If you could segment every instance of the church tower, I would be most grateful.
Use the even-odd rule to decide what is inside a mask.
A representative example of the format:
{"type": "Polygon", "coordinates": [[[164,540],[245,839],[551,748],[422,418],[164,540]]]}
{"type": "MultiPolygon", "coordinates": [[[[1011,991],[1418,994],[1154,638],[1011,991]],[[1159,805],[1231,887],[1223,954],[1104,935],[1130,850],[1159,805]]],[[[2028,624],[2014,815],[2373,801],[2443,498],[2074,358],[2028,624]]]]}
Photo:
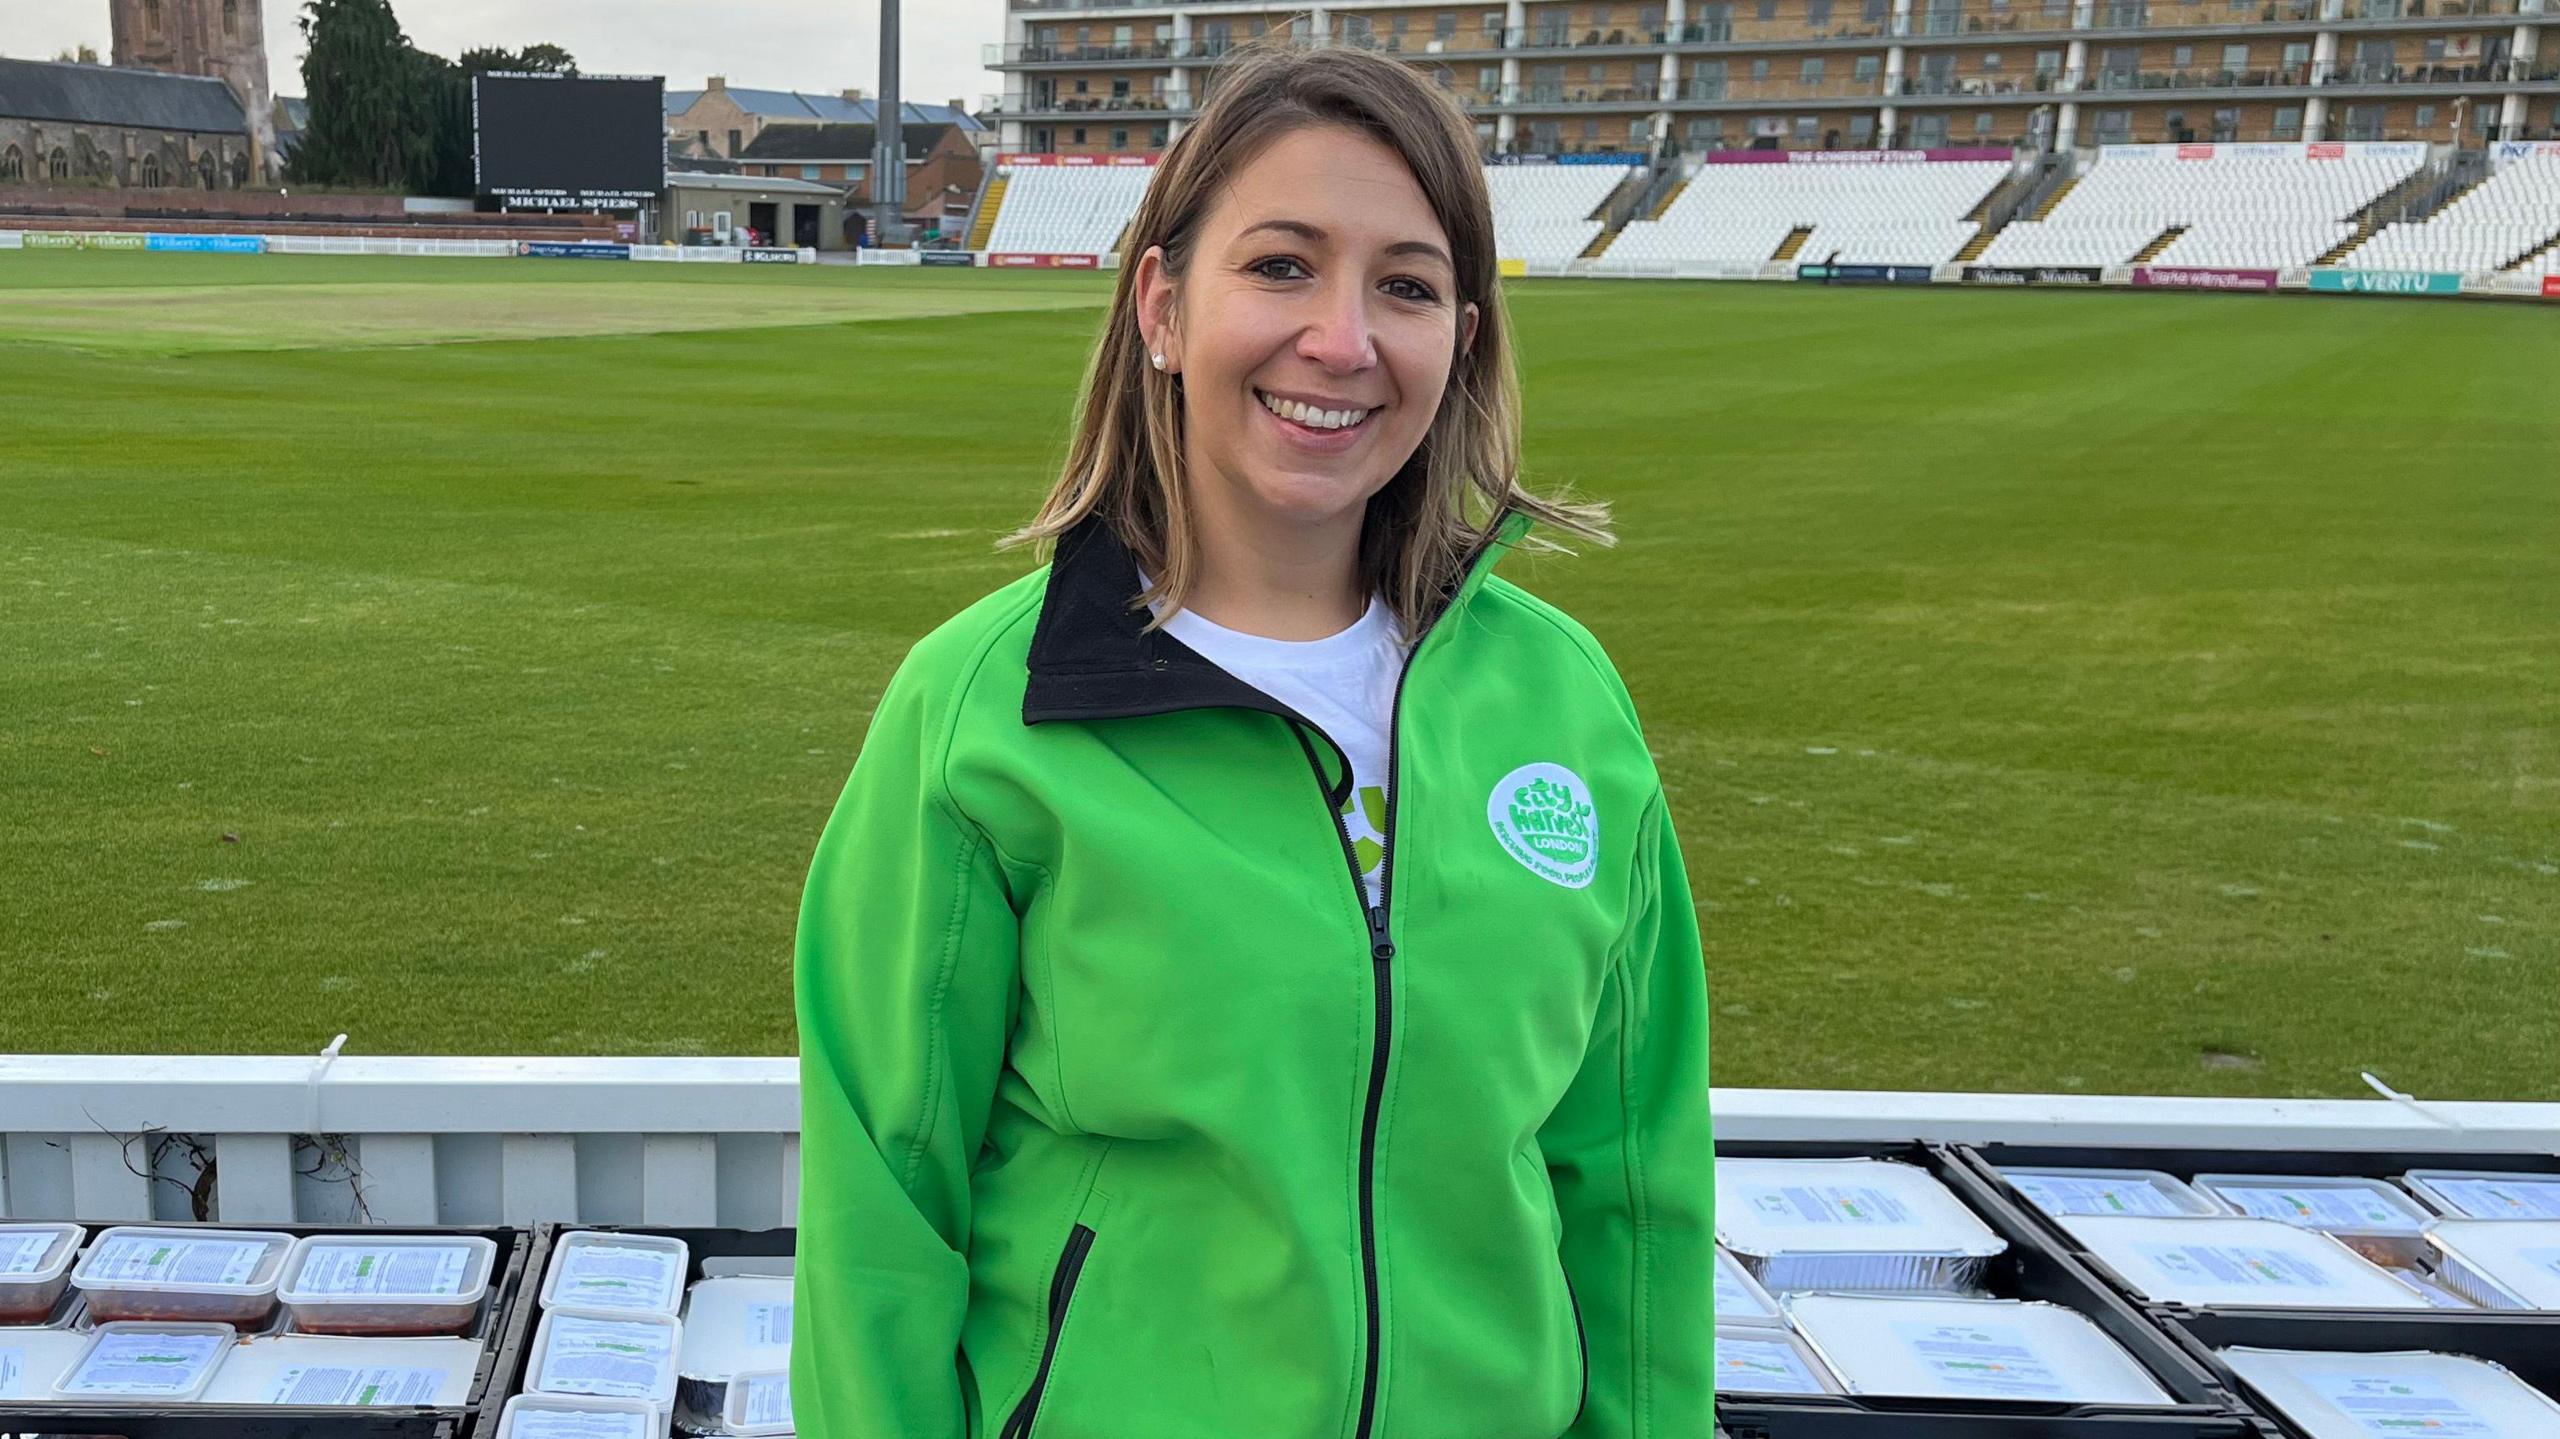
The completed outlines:
{"type": "Polygon", "coordinates": [[[268,77],[262,0],[110,0],[113,65],[223,79],[239,99],[247,115],[256,160],[252,184],[273,184],[276,146],[272,96],[268,77]]]}

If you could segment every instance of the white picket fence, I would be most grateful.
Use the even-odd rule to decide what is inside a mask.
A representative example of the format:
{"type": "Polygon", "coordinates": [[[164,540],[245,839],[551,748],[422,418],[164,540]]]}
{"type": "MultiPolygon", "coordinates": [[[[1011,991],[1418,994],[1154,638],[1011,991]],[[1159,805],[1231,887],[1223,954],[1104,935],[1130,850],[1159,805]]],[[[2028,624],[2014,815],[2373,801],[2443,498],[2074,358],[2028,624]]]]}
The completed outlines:
{"type": "MultiPolygon", "coordinates": [[[[757,1228],[793,1223],[799,1178],[797,1064],[788,1058],[389,1058],[323,1057],[0,1056],[0,1218],[72,1218],[99,1222],[203,1217],[237,1223],[521,1224],[547,1220],[757,1228]]],[[[1718,1089],[1714,1101],[1720,1138],[1736,1140],[2011,1142],[2042,1145],[2560,1154],[2560,1103],[2238,1100],[2190,1098],[1718,1089]]]]}

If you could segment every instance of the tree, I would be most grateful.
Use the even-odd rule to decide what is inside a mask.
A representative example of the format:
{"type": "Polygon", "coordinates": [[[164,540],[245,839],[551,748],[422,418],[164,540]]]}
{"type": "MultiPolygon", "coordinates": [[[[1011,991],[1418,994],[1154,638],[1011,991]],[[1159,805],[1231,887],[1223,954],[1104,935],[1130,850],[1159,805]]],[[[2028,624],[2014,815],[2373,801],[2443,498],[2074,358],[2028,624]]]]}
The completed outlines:
{"type": "Polygon", "coordinates": [[[101,63],[98,53],[93,46],[83,44],[74,49],[65,49],[59,52],[55,58],[58,63],[75,63],[89,65],[97,65],[101,63]]]}
{"type": "Polygon", "coordinates": [[[308,46],[302,69],[311,117],[290,173],[294,182],[400,188],[421,195],[466,196],[472,192],[471,76],[491,69],[576,74],[575,58],[557,45],[536,44],[519,51],[483,47],[467,51],[459,62],[417,49],[401,30],[388,0],[306,0],[299,23],[308,46]]]}

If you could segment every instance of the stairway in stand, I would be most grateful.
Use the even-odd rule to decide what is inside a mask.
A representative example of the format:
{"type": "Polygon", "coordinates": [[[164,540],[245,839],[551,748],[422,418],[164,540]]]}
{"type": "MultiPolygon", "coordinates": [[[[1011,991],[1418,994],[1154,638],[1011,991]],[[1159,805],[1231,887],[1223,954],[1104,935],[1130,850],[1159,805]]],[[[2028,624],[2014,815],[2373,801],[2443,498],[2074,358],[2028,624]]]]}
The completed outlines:
{"type": "Polygon", "coordinates": [[[968,249],[973,250],[984,250],[991,235],[1004,194],[1009,184],[1009,175],[999,172],[990,182],[978,215],[968,237],[968,249]]]}

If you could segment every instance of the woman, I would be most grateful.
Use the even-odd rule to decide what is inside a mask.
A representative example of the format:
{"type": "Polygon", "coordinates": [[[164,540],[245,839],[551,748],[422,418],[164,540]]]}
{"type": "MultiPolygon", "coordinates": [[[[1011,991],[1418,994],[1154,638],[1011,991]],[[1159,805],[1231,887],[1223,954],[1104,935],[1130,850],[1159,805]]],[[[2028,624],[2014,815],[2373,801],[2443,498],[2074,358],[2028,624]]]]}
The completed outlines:
{"type": "Polygon", "coordinates": [[[1517,400],[1483,178],[1463,116],[1409,69],[1359,50],[1256,50],[1221,67],[1213,98],[1165,156],[1134,222],[1063,478],[1023,536],[1055,541],[1052,564],[990,595],[915,645],[888,688],[812,866],[797,948],[804,1121],[794,1371],[798,1433],[811,1439],[1685,1439],[1710,1432],[1712,1189],[1704,980],[1693,908],[1661,788],[1624,687],[1588,632],[1489,571],[1532,523],[1597,538],[1602,511],[1540,500],[1517,487],[1517,400]]]}

